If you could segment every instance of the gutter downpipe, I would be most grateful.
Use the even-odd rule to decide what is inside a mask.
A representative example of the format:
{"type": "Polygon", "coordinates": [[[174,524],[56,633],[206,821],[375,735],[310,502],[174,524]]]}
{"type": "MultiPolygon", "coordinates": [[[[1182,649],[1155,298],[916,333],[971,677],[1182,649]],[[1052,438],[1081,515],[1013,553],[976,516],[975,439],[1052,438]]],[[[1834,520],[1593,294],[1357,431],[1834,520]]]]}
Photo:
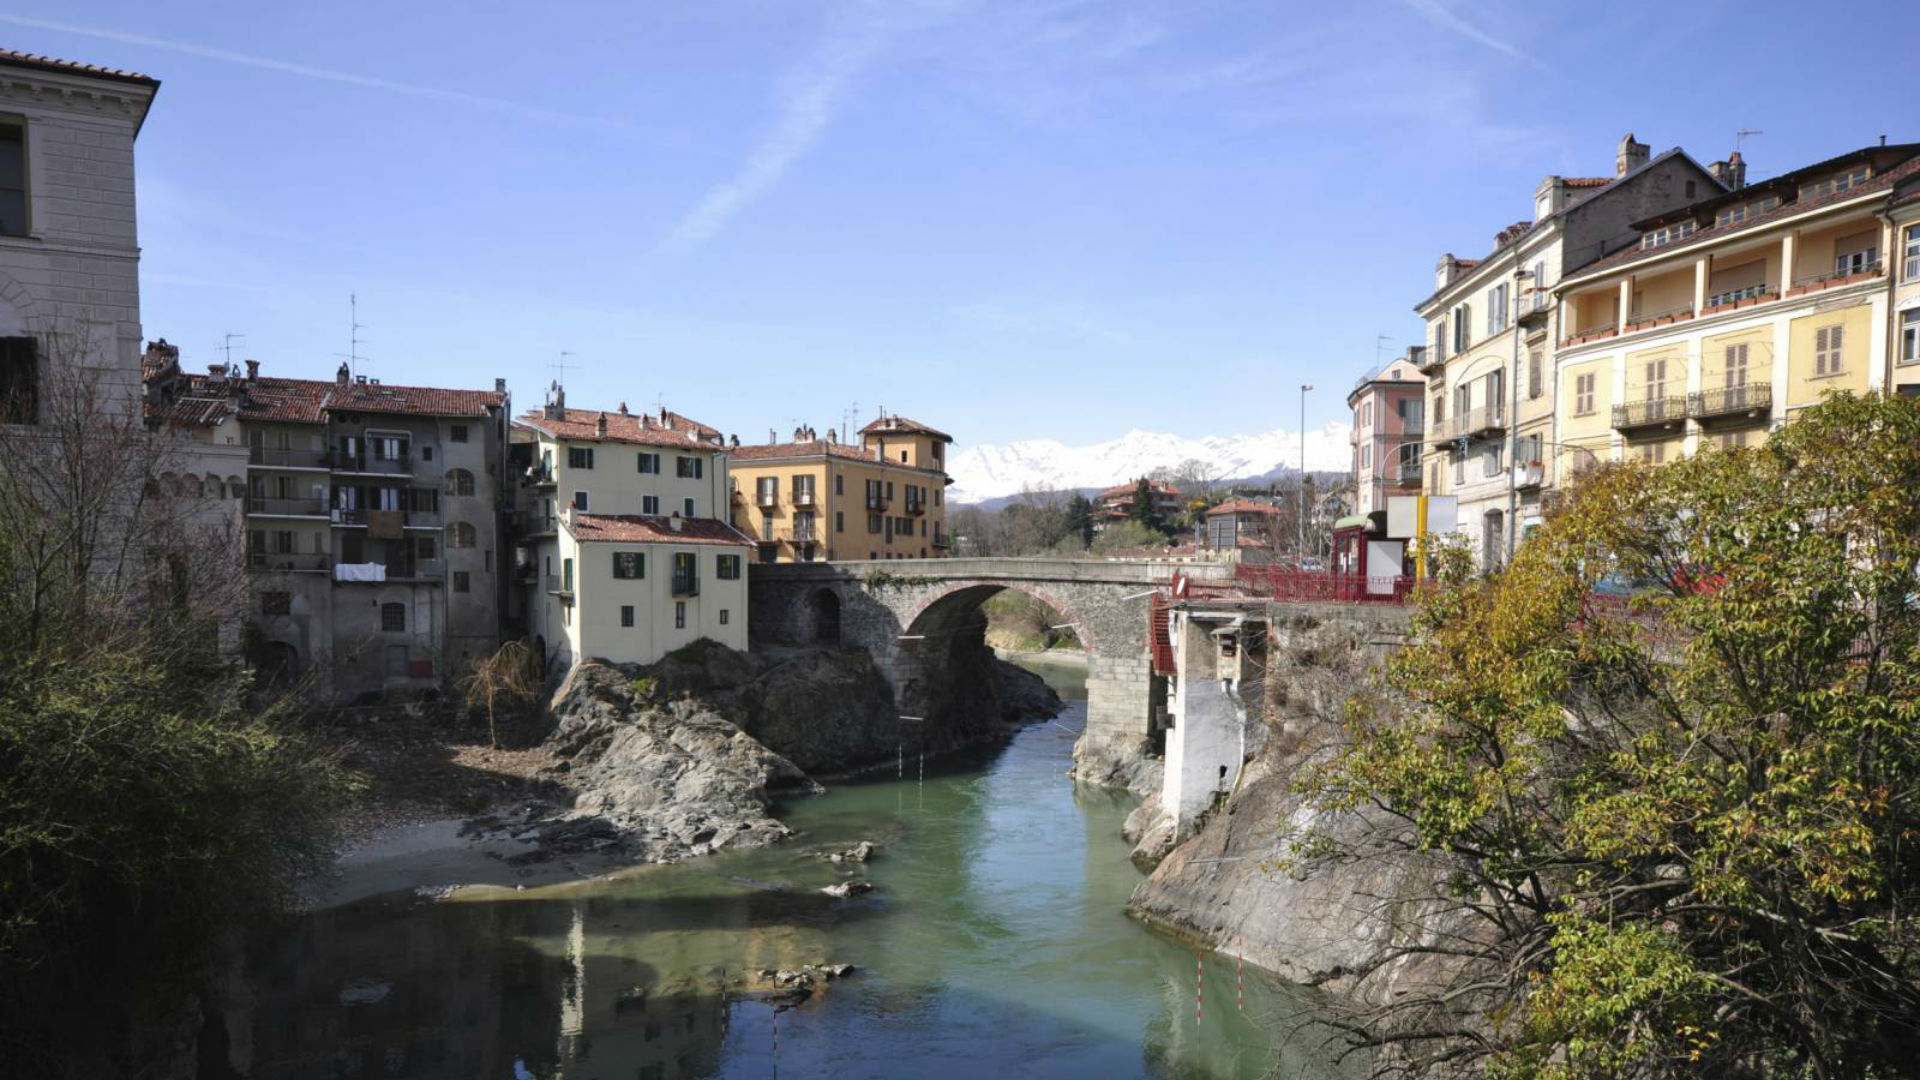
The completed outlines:
{"type": "Polygon", "coordinates": [[[1886,337],[1885,346],[1886,358],[1880,391],[1883,396],[1892,396],[1895,391],[1895,376],[1899,363],[1900,328],[1896,306],[1898,299],[1898,279],[1896,271],[1900,268],[1899,252],[1903,251],[1901,230],[1891,211],[1892,190],[1888,196],[1889,206],[1877,212],[1875,216],[1885,222],[1891,236],[1891,242],[1885,255],[1886,277],[1886,337]]]}
{"type": "Polygon", "coordinates": [[[1509,278],[1515,285],[1512,309],[1507,313],[1511,320],[1509,329],[1513,336],[1511,370],[1507,393],[1508,401],[1502,404],[1508,411],[1509,450],[1505,461],[1508,492],[1508,501],[1505,525],[1507,549],[1502,568],[1510,564],[1516,552],[1518,531],[1517,518],[1517,488],[1514,471],[1519,449],[1518,414],[1517,404],[1520,399],[1520,345],[1522,336],[1517,317],[1519,309],[1518,285],[1524,276],[1530,276],[1520,261],[1520,246],[1517,241],[1513,252],[1514,268],[1509,278]]]}

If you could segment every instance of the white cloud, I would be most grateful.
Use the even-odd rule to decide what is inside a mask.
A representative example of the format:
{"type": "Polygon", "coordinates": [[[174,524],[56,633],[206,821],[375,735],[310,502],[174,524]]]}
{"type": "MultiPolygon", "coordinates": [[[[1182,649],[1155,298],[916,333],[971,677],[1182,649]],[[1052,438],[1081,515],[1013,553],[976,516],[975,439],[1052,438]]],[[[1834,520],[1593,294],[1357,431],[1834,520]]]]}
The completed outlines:
{"type": "Polygon", "coordinates": [[[535,119],[583,126],[613,126],[613,120],[532,106],[519,102],[461,91],[409,83],[238,52],[215,47],[139,34],[96,28],[54,20],[0,13],[1,23],[140,46],[323,81],[475,106],[535,119]]]}

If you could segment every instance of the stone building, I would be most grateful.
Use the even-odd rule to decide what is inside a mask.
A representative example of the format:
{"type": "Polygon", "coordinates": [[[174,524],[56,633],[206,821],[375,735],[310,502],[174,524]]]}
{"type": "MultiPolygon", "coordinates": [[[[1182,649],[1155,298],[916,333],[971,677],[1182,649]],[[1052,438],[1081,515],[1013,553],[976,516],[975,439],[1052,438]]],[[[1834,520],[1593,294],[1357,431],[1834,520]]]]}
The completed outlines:
{"type": "Polygon", "coordinates": [[[758,561],[765,563],[847,559],[936,558],[951,554],[944,493],[951,480],[944,470],[952,436],[906,417],[884,414],[859,431],[860,443],[843,442],[831,428],[822,440],[812,428],[795,429],[793,441],[731,447],[729,454],[733,480],[731,519],[734,526],[754,539],[758,561]]]}
{"type": "Polygon", "coordinates": [[[314,694],[324,700],[346,701],[396,690],[438,688],[500,642],[504,594],[502,496],[509,399],[502,379],[489,391],[393,386],[340,369],[332,382],[263,376],[254,360],[242,371],[215,363],[204,376],[181,371],[176,349],[156,341],[145,364],[147,405],[194,429],[194,445],[244,463],[244,480],[229,472],[222,495],[242,507],[251,591],[249,619],[252,657],[275,678],[311,677],[314,694]]]}

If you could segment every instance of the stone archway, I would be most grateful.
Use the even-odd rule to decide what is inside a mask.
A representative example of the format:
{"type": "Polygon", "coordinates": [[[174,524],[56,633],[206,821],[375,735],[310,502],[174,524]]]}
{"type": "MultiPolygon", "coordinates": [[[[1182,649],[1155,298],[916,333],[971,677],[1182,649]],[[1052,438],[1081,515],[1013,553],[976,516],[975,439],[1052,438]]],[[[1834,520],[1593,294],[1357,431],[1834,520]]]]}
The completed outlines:
{"type": "Polygon", "coordinates": [[[984,735],[1000,722],[1006,711],[1002,693],[1007,675],[994,651],[986,642],[987,617],[982,608],[988,599],[1009,589],[1033,598],[1057,614],[1059,623],[1079,623],[1071,609],[1044,589],[1021,583],[963,583],[928,596],[904,621],[892,670],[902,715],[921,717],[931,745],[962,741],[984,735]]]}
{"type": "Polygon", "coordinates": [[[815,643],[838,645],[842,640],[842,605],[839,595],[830,588],[821,588],[813,591],[807,598],[808,630],[809,640],[815,643]]]}

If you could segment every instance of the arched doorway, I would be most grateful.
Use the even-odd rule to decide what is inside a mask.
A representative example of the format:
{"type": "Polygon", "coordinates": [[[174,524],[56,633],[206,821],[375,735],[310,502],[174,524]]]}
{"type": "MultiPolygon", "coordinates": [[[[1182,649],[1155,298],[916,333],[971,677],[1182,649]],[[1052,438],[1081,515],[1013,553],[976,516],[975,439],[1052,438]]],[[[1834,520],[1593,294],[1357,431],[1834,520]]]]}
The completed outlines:
{"type": "Polygon", "coordinates": [[[839,644],[842,638],[841,602],[838,595],[830,589],[818,589],[809,596],[807,608],[810,622],[809,637],[812,642],[823,644],[839,644]]]}
{"type": "Polygon", "coordinates": [[[261,679],[268,686],[281,689],[291,686],[299,676],[299,662],[297,649],[289,643],[278,641],[269,641],[262,647],[258,666],[261,679]]]}

